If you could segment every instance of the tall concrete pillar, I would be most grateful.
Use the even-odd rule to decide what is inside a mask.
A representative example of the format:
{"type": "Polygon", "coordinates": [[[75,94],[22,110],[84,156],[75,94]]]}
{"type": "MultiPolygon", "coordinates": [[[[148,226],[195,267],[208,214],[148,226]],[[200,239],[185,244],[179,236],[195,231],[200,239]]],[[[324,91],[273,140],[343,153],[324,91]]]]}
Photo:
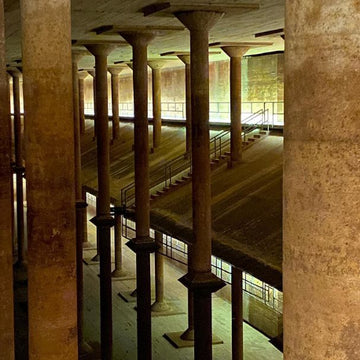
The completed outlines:
{"type": "Polygon", "coordinates": [[[71,21],[70,0],[63,0],[55,2],[25,0],[20,2],[22,26],[22,40],[24,95],[26,118],[26,158],[28,237],[28,297],[29,317],[29,360],[52,358],[60,360],[78,359],[77,332],[76,250],[75,191],[74,137],[71,46],[71,21]]]}
{"type": "Polygon", "coordinates": [[[242,270],[239,269],[233,266],[232,269],[231,299],[232,317],[232,360],[243,360],[243,298],[242,275],[242,270]]]}
{"type": "Polygon", "coordinates": [[[191,145],[192,141],[191,132],[192,125],[191,116],[191,84],[190,59],[190,55],[185,54],[183,55],[178,55],[178,58],[184,63],[185,67],[185,94],[186,100],[185,98],[186,104],[185,102],[186,110],[186,151],[187,153],[191,153],[191,145]]]}
{"type": "Polygon", "coordinates": [[[88,74],[93,78],[93,98],[94,116],[94,140],[96,137],[96,77],[95,70],[88,70],[88,74]]]}
{"type": "MultiPolygon", "coordinates": [[[[93,98],[94,118],[94,133],[93,140],[95,140],[97,135],[97,123],[96,114],[97,108],[96,110],[97,99],[96,80],[96,74],[95,70],[87,70],[88,74],[93,78],[93,98]]],[[[95,262],[99,262],[100,258],[99,251],[100,253],[100,243],[99,245],[100,238],[96,236],[96,249],[97,251],[95,255],[91,260],[95,262]]],[[[98,201],[98,197],[96,197],[96,208],[98,201]]]]}
{"type": "Polygon", "coordinates": [[[192,267],[189,271],[181,280],[184,285],[193,290],[194,300],[195,359],[212,359],[211,293],[224,286],[223,282],[211,273],[211,199],[210,176],[209,127],[209,83],[208,74],[209,70],[208,47],[209,29],[221,18],[224,13],[213,11],[183,11],[174,14],[190,31],[191,63],[191,96],[192,118],[192,161],[193,227],[194,241],[192,245],[192,267]]]}
{"type": "Polygon", "coordinates": [[[152,358],[151,329],[151,294],[150,271],[150,252],[155,251],[155,242],[149,237],[150,217],[149,184],[149,164],[148,155],[149,151],[148,128],[148,88],[147,65],[147,47],[149,43],[155,36],[152,32],[131,31],[119,33],[131,44],[133,51],[133,68],[134,102],[135,113],[134,124],[134,132],[135,182],[136,232],[136,238],[127,244],[136,254],[137,294],[137,338],[138,360],[149,360],[152,358]]]}
{"type": "Polygon", "coordinates": [[[159,147],[161,142],[161,128],[162,124],[161,111],[161,70],[164,65],[164,61],[158,60],[149,60],[148,63],[149,66],[152,70],[152,92],[153,114],[153,149],[159,147]]]}
{"type": "MultiPolygon", "coordinates": [[[[147,47],[151,40],[159,33],[165,30],[154,27],[122,28],[114,27],[107,27],[104,32],[110,33],[118,33],[132,46],[133,54],[133,75],[134,97],[135,114],[134,121],[134,144],[135,172],[135,204],[136,238],[126,244],[136,253],[137,291],[137,335],[138,343],[137,347],[139,360],[150,360],[152,357],[151,332],[151,298],[150,275],[150,253],[155,251],[156,247],[155,243],[149,235],[150,221],[149,171],[149,162],[148,155],[149,151],[148,128],[148,85],[147,62],[147,47]]],[[[103,32],[100,27],[98,33],[103,32]]],[[[172,30],[170,26],[166,31],[172,30]]]]}
{"type": "Polygon", "coordinates": [[[89,42],[83,42],[87,49],[95,56],[96,88],[96,102],[95,106],[96,110],[97,152],[98,184],[98,192],[96,213],[96,217],[91,220],[97,226],[97,237],[99,246],[100,264],[100,302],[101,324],[101,353],[102,359],[110,360],[112,357],[112,295],[111,272],[111,256],[110,229],[114,224],[114,220],[110,213],[110,157],[108,123],[108,99],[107,76],[107,57],[118,45],[113,43],[89,42]]]}
{"type": "Polygon", "coordinates": [[[229,163],[229,168],[239,163],[242,159],[242,143],[241,104],[241,61],[244,54],[252,47],[267,46],[272,45],[272,43],[266,42],[219,42],[210,44],[210,46],[220,47],[230,58],[230,116],[231,126],[230,151],[231,153],[229,163]]]}
{"type": "Polygon", "coordinates": [[[165,300],[164,295],[164,281],[165,283],[164,274],[164,258],[162,254],[161,254],[159,250],[162,249],[163,243],[162,238],[163,240],[163,235],[161,232],[155,231],[155,241],[158,248],[155,253],[155,287],[156,297],[151,309],[154,312],[160,312],[169,311],[170,307],[165,300]]]}
{"type": "Polygon", "coordinates": [[[15,153],[15,162],[16,184],[16,219],[18,255],[17,268],[20,269],[26,270],[25,236],[24,219],[24,210],[23,203],[24,199],[23,192],[23,177],[25,168],[23,162],[23,140],[20,107],[20,79],[21,73],[17,70],[11,70],[9,72],[13,80],[13,94],[14,116],[14,131],[15,153]]]}
{"type": "Polygon", "coordinates": [[[114,242],[115,264],[115,268],[113,272],[112,273],[112,277],[116,279],[116,278],[120,278],[126,276],[127,273],[123,270],[122,261],[122,217],[118,207],[116,208],[115,209],[115,217],[114,238],[114,242]]]}
{"type": "MultiPolygon", "coordinates": [[[[88,237],[88,227],[87,216],[87,212],[85,212],[85,215],[83,221],[83,247],[84,249],[88,248],[92,248],[94,246],[89,242],[88,237]]],[[[86,200],[87,200],[86,195],[87,193],[85,189],[83,187],[82,189],[82,198],[85,203],[87,203],[86,200]]]]}
{"type": "Polygon", "coordinates": [[[79,357],[83,352],[87,352],[90,350],[83,338],[83,254],[84,232],[84,222],[86,222],[87,216],[86,208],[88,204],[83,199],[82,187],[81,164],[81,156],[80,113],[78,63],[84,56],[88,54],[85,50],[73,50],[72,55],[72,69],[73,91],[73,111],[74,117],[73,121],[74,133],[75,174],[75,189],[76,211],[76,256],[77,278],[77,300],[78,322],[78,343],[79,357]]]}
{"type": "Polygon", "coordinates": [[[240,162],[242,158],[242,139],[241,110],[241,62],[242,56],[246,53],[249,48],[248,47],[234,46],[225,46],[221,48],[230,58],[230,120],[231,124],[230,131],[231,136],[230,141],[230,153],[231,151],[229,165],[232,166],[240,162]]]}
{"type": "Polygon", "coordinates": [[[8,76],[6,72],[5,51],[5,32],[4,5],[3,0],[0,0],[0,140],[0,187],[2,190],[0,193],[0,207],[1,211],[0,222],[0,323],[0,360],[14,360],[14,316],[13,293],[13,255],[12,238],[13,234],[12,221],[12,180],[11,157],[11,135],[10,112],[10,105],[8,81],[8,76]]]}
{"type": "Polygon", "coordinates": [[[358,56],[358,38],[356,34],[359,19],[359,3],[349,0],[318,3],[314,0],[305,3],[286,0],[285,98],[284,187],[283,274],[284,298],[284,358],[288,360],[355,359],[359,357],[358,339],[360,335],[360,298],[359,294],[360,280],[359,256],[360,250],[359,234],[360,222],[360,169],[359,165],[360,131],[358,118],[360,77],[357,60],[358,56]]]}
{"type": "Polygon", "coordinates": [[[112,114],[113,112],[112,121],[112,140],[115,140],[119,138],[120,131],[119,122],[119,76],[122,71],[123,71],[124,67],[114,66],[110,66],[109,65],[108,70],[111,75],[111,83],[112,105],[112,114]]]}
{"type": "Polygon", "coordinates": [[[80,134],[85,134],[85,115],[84,96],[84,81],[88,75],[88,72],[84,71],[80,71],[78,74],[79,82],[78,86],[79,88],[79,102],[80,130],[80,134]]]}

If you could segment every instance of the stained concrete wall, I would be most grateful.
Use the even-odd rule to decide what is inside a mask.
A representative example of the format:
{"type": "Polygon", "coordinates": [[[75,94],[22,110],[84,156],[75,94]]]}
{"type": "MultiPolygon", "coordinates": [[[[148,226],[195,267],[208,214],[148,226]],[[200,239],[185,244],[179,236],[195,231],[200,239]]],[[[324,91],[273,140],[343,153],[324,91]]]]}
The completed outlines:
{"type": "Polygon", "coordinates": [[[282,52],[281,54],[275,54],[264,56],[245,57],[242,62],[244,70],[244,77],[242,85],[243,89],[242,90],[243,101],[256,102],[258,101],[263,102],[274,102],[283,101],[284,67],[284,56],[282,52]]]}
{"type": "MultiPolygon", "coordinates": [[[[272,102],[283,101],[284,53],[259,56],[254,56],[244,57],[242,61],[242,102],[272,102]]],[[[226,103],[212,106],[210,110],[216,112],[218,105],[220,112],[227,112],[230,99],[230,89],[229,60],[223,61],[211,62],[209,69],[210,103],[226,103]]],[[[185,102],[185,77],[184,66],[173,68],[166,68],[162,70],[162,103],[185,102]]],[[[120,75],[120,103],[133,103],[132,73],[128,72],[120,75]]],[[[92,104],[92,79],[90,76],[85,79],[85,103],[92,104]]],[[[151,71],[149,68],[149,87],[148,91],[149,95],[149,102],[151,102],[151,71]]],[[[109,103],[111,103],[110,82],[110,74],[109,77],[109,103]]]]}
{"type": "MultiPolygon", "coordinates": [[[[280,335],[283,331],[283,318],[282,313],[277,312],[272,308],[254,296],[244,291],[243,292],[243,319],[252,326],[267,336],[271,338],[280,335]]],[[[226,299],[231,303],[231,284],[218,291],[216,295],[226,299]]]]}

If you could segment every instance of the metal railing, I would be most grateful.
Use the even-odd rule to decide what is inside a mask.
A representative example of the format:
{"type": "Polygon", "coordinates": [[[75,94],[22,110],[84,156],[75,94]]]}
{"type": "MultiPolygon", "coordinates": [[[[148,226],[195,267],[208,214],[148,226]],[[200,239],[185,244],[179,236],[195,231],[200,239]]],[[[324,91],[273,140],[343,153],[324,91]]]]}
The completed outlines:
{"type": "MultiPolygon", "coordinates": [[[[278,313],[282,313],[283,306],[282,293],[264,282],[254,277],[250,273],[243,272],[242,277],[243,285],[242,283],[243,291],[259,300],[278,313]]],[[[168,235],[163,234],[163,241],[162,248],[160,252],[163,255],[184,265],[187,265],[188,244],[187,244],[168,235]]],[[[232,265],[218,257],[212,255],[211,260],[211,267],[213,273],[228,284],[232,284],[232,265]]],[[[123,217],[122,235],[128,239],[135,237],[135,223],[123,217]]],[[[152,228],[149,233],[153,233],[152,228]]]]}
{"type": "MultiPolygon", "coordinates": [[[[156,187],[161,187],[166,188],[172,186],[177,181],[180,174],[187,176],[192,173],[192,162],[191,153],[187,152],[180,155],[160,166],[150,170],[149,177],[150,182],[149,185],[150,190],[156,187]]],[[[248,135],[257,129],[262,130],[266,129],[269,130],[269,125],[268,110],[260,109],[243,121],[242,125],[244,142],[248,135]]],[[[220,159],[230,148],[230,130],[224,130],[219,133],[210,139],[210,159],[220,159]]],[[[133,205],[135,201],[135,182],[133,182],[121,189],[121,204],[126,208],[133,205]]]]}
{"type": "MultiPolygon", "coordinates": [[[[276,102],[270,101],[262,102],[242,102],[242,119],[246,118],[261,109],[268,110],[269,118],[269,122],[272,127],[276,125],[281,126],[284,124],[284,102],[276,102]]],[[[185,102],[162,102],[161,106],[163,119],[169,119],[183,121],[186,117],[186,106],[185,102]]],[[[210,122],[215,122],[230,123],[230,102],[210,102],[210,109],[209,114],[210,118],[210,122]]],[[[120,102],[119,105],[120,116],[133,117],[134,115],[134,106],[133,102],[120,102]]],[[[93,103],[85,103],[85,113],[90,115],[94,113],[93,103]]],[[[148,102],[148,116],[152,118],[152,103],[148,102]]],[[[111,104],[109,102],[109,114],[112,114],[111,104]]]]}

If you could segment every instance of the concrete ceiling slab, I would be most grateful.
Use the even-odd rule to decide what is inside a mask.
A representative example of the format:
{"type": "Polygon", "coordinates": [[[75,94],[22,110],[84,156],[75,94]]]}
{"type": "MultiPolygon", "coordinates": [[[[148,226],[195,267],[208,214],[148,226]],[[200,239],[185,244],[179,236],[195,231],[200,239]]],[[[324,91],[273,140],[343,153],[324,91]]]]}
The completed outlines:
{"type": "MultiPolygon", "coordinates": [[[[154,0],[72,0],[72,38],[87,40],[120,40],[119,35],[98,35],[90,30],[109,24],[121,24],[125,27],[148,26],[181,26],[180,22],[174,17],[144,16],[141,9],[154,3],[154,0]]],[[[284,16],[285,0],[259,0],[247,0],[246,3],[252,5],[260,5],[258,10],[254,10],[243,13],[239,13],[235,11],[229,11],[214,27],[210,33],[209,42],[227,41],[232,42],[250,42],[255,40],[254,34],[284,28],[284,16]]],[[[7,63],[17,59],[21,59],[21,22],[19,0],[5,0],[7,63]]],[[[189,51],[190,46],[189,37],[189,31],[173,32],[165,36],[155,38],[148,47],[148,56],[156,58],[162,53],[171,51],[175,49],[181,51],[189,51]]],[[[132,58],[132,51],[130,46],[122,46],[111,53],[108,60],[109,64],[122,60],[127,61],[132,58]]],[[[274,42],[272,46],[253,48],[247,54],[254,54],[284,50],[284,41],[278,35],[270,40],[274,42]]],[[[235,1],[221,1],[211,0],[205,3],[211,6],[233,6],[239,2],[235,1]]],[[[88,68],[94,66],[94,60],[90,55],[80,60],[79,67],[88,68]]],[[[212,61],[227,59],[225,54],[221,53],[210,57],[212,61]]],[[[204,5],[204,0],[191,0],[193,7],[204,5]]]]}

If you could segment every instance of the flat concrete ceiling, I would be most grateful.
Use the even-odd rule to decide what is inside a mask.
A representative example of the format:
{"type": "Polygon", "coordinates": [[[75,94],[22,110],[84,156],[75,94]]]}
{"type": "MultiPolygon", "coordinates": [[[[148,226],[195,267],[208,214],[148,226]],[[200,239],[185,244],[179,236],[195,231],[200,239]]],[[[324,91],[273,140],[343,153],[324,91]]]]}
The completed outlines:
{"type": "MultiPolygon", "coordinates": [[[[159,1],[153,0],[72,0],[72,38],[85,40],[96,39],[110,39],[123,40],[119,35],[97,35],[91,32],[92,29],[105,25],[138,26],[150,25],[169,26],[180,26],[180,22],[174,17],[163,17],[155,15],[144,17],[140,10],[144,7],[159,1]]],[[[284,0],[249,0],[239,1],[235,0],[229,1],[223,0],[217,1],[192,0],[191,3],[228,4],[237,4],[242,3],[259,4],[260,8],[243,14],[227,13],[214,27],[210,33],[209,43],[222,41],[268,41],[273,42],[272,46],[255,48],[248,51],[247,55],[284,50],[284,40],[278,35],[269,36],[255,39],[254,34],[284,27],[284,0]]],[[[5,0],[5,8],[7,48],[7,62],[10,63],[21,58],[21,38],[19,0],[5,0]]],[[[162,53],[175,50],[189,51],[189,30],[185,30],[157,38],[149,45],[148,54],[149,58],[157,58],[162,53]]],[[[121,47],[110,55],[108,60],[109,64],[120,60],[129,61],[132,57],[131,46],[121,47]]],[[[79,66],[86,68],[94,66],[93,58],[90,54],[81,60],[79,66]]],[[[211,60],[227,59],[226,55],[222,53],[218,55],[212,55],[211,60]]],[[[181,62],[173,61],[168,66],[181,66],[181,62]]]]}

